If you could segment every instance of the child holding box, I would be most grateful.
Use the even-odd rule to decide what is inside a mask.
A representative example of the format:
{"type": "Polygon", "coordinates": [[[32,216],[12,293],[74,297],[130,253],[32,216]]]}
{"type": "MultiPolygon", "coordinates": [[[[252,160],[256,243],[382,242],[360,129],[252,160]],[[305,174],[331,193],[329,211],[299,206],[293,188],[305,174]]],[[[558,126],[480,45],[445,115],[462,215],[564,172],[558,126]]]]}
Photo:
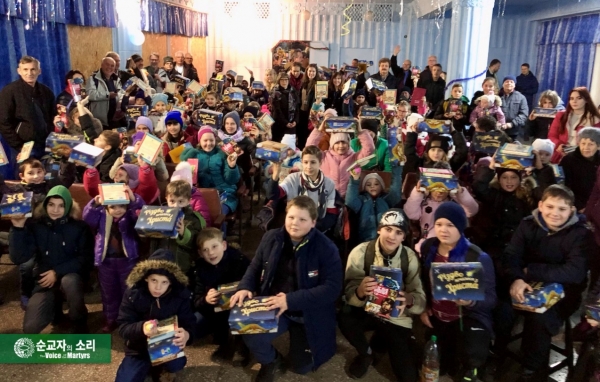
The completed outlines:
{"type": "Polygon", "coordinates": [[[120,147],[121,143],[121,139],[119,133],[111,130],[104,130],[94,142],[94,146],[104,150],[104,153],[101,162],[96,167],[99,173],[102,182],[110,182],[110,177],[109,173],[111,168],[115,162],[121,155],[121,151],[120,147]]]}
{"type": "Polygon", "coordinates": [[[140,196],[134,194],[129,186],[123,185],[130,200],[130,204],[122,205],[103,205],[104,201],[100,195],[96,195],[85,207],[83,213],[83,219],[90,227],[95,235],[94,264],[98,269],[98,277],[100,285],[105,324],[101,330],[106,333],[111,333],[117,326],[116,322],[120,304],[126,289],[126,279],[137,262],[139,256],[138,251],[139,238],[134,228],[138,218],[137,214],[144,204],[140,196]]]}
{"type": "MultiPolygon", "coordinates": [[[[218,344],[218,348],[211,357],[215,359],[231,360],[237,347],[229,333],[229,310],[223,310],[215,313],[215,309],[219,304],[221,295],[218,290],[219,285],[240,282],[251,262],[241,251],[227,245],[220,230],[210,226],[199,233],[196,240],[197,248],[200,259],[196,264],[194,272],[195,278],[194,307],[200,317],[199,326],[213,334],[213,339],[218,344]]],[[[247,348],[245,348],[245,355],[243,363],[247,362],[247,348]]]]}

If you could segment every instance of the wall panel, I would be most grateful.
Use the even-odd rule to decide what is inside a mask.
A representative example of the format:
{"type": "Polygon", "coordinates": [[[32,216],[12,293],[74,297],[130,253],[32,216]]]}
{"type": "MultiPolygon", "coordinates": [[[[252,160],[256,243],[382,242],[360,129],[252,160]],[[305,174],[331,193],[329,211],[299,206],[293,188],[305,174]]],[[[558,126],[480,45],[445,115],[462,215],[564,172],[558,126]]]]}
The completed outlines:
{"type": "MultiPolygon", "coordinates": [[[[71,68],[79,70],[83,73],[86,79],[95,71],[100,68],[101,61],[107,52],[113,50],[112,37],[112,28],[106,28],[86,27],[71,25],[67,25],[67,30],[69,42],[69,46],[71,61],[71,68]]],[[[63,76],[67,73],[59,73],[60,76],[63,76]]]]}

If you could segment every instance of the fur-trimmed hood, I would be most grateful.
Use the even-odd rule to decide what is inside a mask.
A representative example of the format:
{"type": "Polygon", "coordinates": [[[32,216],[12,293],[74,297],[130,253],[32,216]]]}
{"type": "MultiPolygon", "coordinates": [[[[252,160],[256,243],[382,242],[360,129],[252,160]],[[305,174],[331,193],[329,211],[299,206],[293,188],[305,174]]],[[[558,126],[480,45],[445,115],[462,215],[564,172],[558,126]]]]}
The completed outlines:
{"type": "MultiPolygon", "coordinates": [[[[503,106],[502,105],[502,101],[501,98],[497,95],[494,95],[494,101],[493,105],[499,107],[503,106]]],[[[475,104],[478,105],[480,104],[482,98],[487,97],[489,96],[487,95],[482,95],[475,100],[475,104]]]]}
{"type": "Polygon", "coordinates": [[[152,274],[158,274],[168,277],[171,283],[171,289],[178,289],[185,288],[189,283],[188,278],[179,267],[176,263],[166,260],[159,260],[149,259],[140,262],[136,265],[129,275],[126,281],[127,286],[131,288],[142,285],[140,284],[145,282],[145,278],[152,274]]]}

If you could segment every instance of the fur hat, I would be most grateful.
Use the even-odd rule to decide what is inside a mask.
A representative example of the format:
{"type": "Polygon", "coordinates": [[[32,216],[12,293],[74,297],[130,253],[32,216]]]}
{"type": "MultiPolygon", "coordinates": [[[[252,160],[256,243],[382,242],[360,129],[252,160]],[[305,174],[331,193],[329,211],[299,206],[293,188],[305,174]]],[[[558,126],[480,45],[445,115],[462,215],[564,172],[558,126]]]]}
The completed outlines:
{"type": "Polygon", "coordinates": [[[544,151],[551,154],[553,153],[555,148],[555,144],[549,139],[541,139],[537,138],[532,144],[532,146],[533,150],[540,151],[544,151]]]}
{"type": "Polygon", "coordinates": [[[139,183],[139,171],[140,167],[136,165],[132,164],[124,164],[118,167],[117,171],[122,168],[127,174],[129,179],[128,181],[128,185],[132,190],[138,187],[139,183]]]}
{"type": "Polygon", "coordinates": [[[295,151],[296,151],[296,136],[293,134],[285,134],[282,139],[281,142],[281,143],[286,145],[291,149],[295,151]]]}
{"type": "Polygon", "coordinates": [[[383,227],[389,226],[393,226],[398,228],[402,230],[406,234],[410,233],[409,226],[409,220],[403,210],[398,208],[392,208],[385,212],[382,216],[379,222],[378,226],[378,230],[383,227]]]}
{"type": "Polygon", "coordinates": [[[151,119],[147,117],[143,116],[139,116],[137,120],[135,125],[137,129],[138,124],[139,125],[143,125],[147,127],[148,127],[149,131],[152,132],[153,132],[153,124],[151,119]]]}
{"type": "Polygon", "coordinates": [[[165,105],[165,107],[168,103],[168,96],[164,93],[157,93],[153,95],[152,96],[151,100],[152,98],[151,106],[154,108],[158,102],[163,102],[165,105]]]}
{"type": "Polygon", "coordinates": [[[449,201],[450,202],[445,202],[438,206],[434,214],[434,222],[439,219],[444,218],[448,220],[457,228],[461,235],[463,234],[466,228],[468,223],[466,214],[462,206],[455,202],[449,201]]]}
{"type": "Polygon", "coordinates": [[[167,125],[169,121],[175,121],[180,124],[180,126],[182,130],[184,129],[184,125],[181,114],[179,111],[171,111],[167,113],[164,123],[165,123],[165,127],[167,125]]]}
{"type": "Polygon", "coordinates": [[[350,140],[350,138],[348,134],[346,133],[332,133],[330,139],[330,147],[332,148],[337,142],[344,141],[349,144],[350,140]]]}
{"type": "Polygon", "coordinates": [[[168,278],[171,283],[170,288],[178,292],[183,291],[190,281],[181,269],[175,262],[175,258],[172,252],[166,249],[158,249],[146,260],[138,262],[127,278],[126,283],[128,287],[132,288],[136,286],[140,287],[146,284],[145,279],[153,274],[162,275],[168,278]]]}
{"type": "Polygon", "coordinates": [[[577,139],[578,145],[580,141],[580,140],[585,138],[593,141],[598,145],[600,145],[600,128],[592,127],[586,127],[578,131],[577,139]]]}
{"type": "Polygon", "coordinates": [[[172,64],[174,61],[174,60],[172,56],[165,56],[163,59],[163,63],[171,62],[172,64]]]}
{"type": "Polygon", "coordinates": [[[361,185],[361,189],[363,189],[363,191],[366,184],[366,182],[370,179],[375,179],[379,182],[382,187],[382,189],[385,189],[385,184],[383,180],[380,175],[375,172],[374,172],[366,175],[363,179],[361,185]]]}
{"type": "Polygon", "coordinates": [[[516,79],[515,77],[511,75],[506,75],[508,76],[505,76],[502,82],[502,84],[508,80],[510,80],[514,82],[516,85],[516,79]]]}
{"type": "Polygon", "coordinates": [[[192,179],[193,174],[191,164],[185,161],[181,161],[176,167],[172,175],[170,181],[173,182],[177,180],[184,180],[188,182],[193,187],[193,177],[192,179]]]}
{"type": "Polygon", "coordinates": [[[197,137],[198,135],[198,141],[199,143],[201,139],[204,134],[209,133],[215,135],[215,133],[212,127],[205,125],[203,126],[202,126],[198,132],[197,137]]]}

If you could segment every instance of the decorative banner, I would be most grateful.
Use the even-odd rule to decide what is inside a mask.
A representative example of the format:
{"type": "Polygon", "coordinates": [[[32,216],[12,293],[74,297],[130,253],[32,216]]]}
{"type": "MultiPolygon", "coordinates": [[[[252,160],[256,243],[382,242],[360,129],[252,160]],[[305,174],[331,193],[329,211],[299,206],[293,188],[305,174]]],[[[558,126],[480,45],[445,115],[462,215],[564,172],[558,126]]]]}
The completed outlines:
{"type": "Polygon", "coordinates": [[[353,5],[353,2],[350,4],[344,9],[343,14],[347,21],[341,26],[342,31],[341,36],[344,36],[349,34],[350,32],[350,30],[348,26],[350,24],[351,20],[351,18],[347,15],[346,11],[350,9],[353,5]]]}
{"type": "Polygon", "coordinates": [[[446,86],[444,90],[445,91],[454,83],[458,82],[469,81],[479,77],[483,75],[487,72],[487,67],[485,70],[478,74],[472,77],[466,78],[461,78],[450,81],[446,86]]]}
{"type": "Polygon", "coordinates": [[[17,363],[52,363],[56,364],[77,363],[111,363],[111,334],[103,334],[86,335],[80,334],[1,334],[0,339],[0,363],[12,364],[17,363]]]}

